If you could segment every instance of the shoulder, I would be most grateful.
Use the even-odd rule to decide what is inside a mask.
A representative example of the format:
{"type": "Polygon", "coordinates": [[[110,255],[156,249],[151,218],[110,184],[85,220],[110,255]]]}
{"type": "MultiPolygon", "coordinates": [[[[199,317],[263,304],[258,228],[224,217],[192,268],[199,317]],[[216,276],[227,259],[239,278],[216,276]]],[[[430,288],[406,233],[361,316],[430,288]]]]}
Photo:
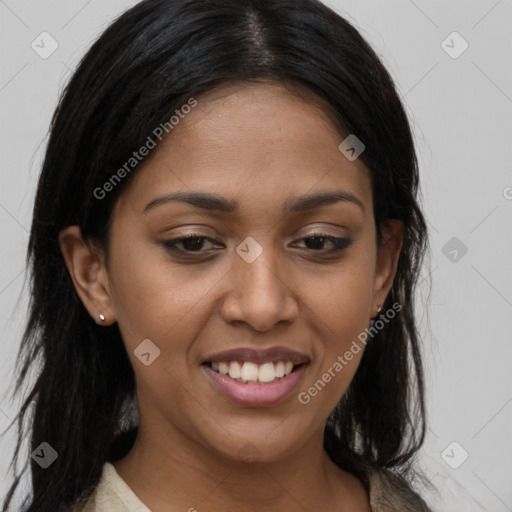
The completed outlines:
{"type": "Polygon", "coordinates": [[[151,512],[138,498],[128,485],[120,477],[111,463],[105,462],[103,466],[101,477],[93,493],[85,502],[77,503],[73,512],[103,512],[107,510],[110,512],[151,512]]]}
{"type": "Polygon", "coordinates": [[[369,470],[367,473],[370,497],[370,501],[373,512],[407,512],[411,511],[418,512],[432,512],[425,502],[411,487],[404,478],[388,470],[369,470]]]}

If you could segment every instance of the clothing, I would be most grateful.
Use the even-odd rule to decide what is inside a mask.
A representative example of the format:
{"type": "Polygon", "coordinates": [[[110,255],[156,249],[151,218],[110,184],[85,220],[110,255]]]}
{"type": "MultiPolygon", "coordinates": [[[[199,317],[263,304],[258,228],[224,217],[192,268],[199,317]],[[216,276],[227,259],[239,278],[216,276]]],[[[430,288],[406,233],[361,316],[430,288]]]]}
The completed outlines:
{"type": "Polygon", "coordinates": [[[103,466],[102,475],[94,492],[84,509],[83,512],[151,512],[149,508],[143,504],[124,480],[119,475],[111,463],[105,462],[103,466]]]}
{"type": "MultiPolygon", "coordinates": [[[[408,485],[390,472],[375,472],[369,475],[370,493],[370,500],[372,512],[431,512],[422,499],[410,489],[408,485]]],[[[143,504],[127,484],[119,475],[111,463],[105,461],[101,478],[94,492],[83,511],[84,512],[151,512],[150,508],[143,504]]]]}

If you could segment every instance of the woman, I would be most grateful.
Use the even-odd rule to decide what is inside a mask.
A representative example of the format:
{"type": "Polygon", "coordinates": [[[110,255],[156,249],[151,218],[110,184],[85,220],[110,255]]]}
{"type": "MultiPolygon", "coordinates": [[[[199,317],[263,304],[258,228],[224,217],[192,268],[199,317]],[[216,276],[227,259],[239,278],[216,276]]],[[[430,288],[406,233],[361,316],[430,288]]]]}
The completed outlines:
{"type": "MultiPolygon", "coordinates": [[[[314,0],[233,0],[194,1],[145,0],[126,12],[106,30],[79,64],[57,107],[37,192],[28,255],[33,273],[30,316],[22,344],[23,361],[17,387],[40,356],[41,372],[18,416],[20,426],[31,400],[36,400],[30,439],[33,494],[24,501],[26,512],[64,511],[275,510],[428,511],[426,503],[414,492],[412,463],[425,435],[422,362],[414,312],[414,292],[427,244],[427,228],[417,200],[418,170],[409,124],[388,72],[356,30],[332,10],[314,0]]],[[[16,488],[16,480],[4,503],[5,511],[16,488]]]]}

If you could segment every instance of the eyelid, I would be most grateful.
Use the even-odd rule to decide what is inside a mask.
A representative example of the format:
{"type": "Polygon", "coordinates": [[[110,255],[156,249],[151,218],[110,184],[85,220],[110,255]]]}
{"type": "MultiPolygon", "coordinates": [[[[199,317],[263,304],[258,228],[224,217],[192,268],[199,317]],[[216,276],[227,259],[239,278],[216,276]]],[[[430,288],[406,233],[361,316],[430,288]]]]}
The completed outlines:
{"type": "MultiPolygon", "coordinates": [[[[321,238],[328,241],[334,248],[328,249],[311,249],[306,247],[300,248],[317,255],[339,253],[350,246],[354,240],[349,236],[337,236],[328,234],[317,229],[313,232],[302,236],[294,241],[302,241],[314,238],[321,238]]],[[[203,255],[207,253],[207,250],[201,250],[193,251],[179,248],[179,244],[191,239],[198,239],[202,241],[207,241],[215,245],[221,243],[216,240],[208,236],[190,231],[186,234],[180,235],[162,242],[165,247],[172,252],[187,256],[198,255],[203,255]]]]}
{"type": "Polygon", "coordinates": [[[311,251],[314,255],[314,253],[323,254],[340,252],[344,249],[348,248],[352,244],[353,240],[351,236],[337,236],[331,235],[324,233],[319,232],[304,236],[299,239],[299,241],[305,240],[313,238],[321,238],[329,241],[334,247],[333,249],[318,250],[306,248],[304,249],[311,251]]]}

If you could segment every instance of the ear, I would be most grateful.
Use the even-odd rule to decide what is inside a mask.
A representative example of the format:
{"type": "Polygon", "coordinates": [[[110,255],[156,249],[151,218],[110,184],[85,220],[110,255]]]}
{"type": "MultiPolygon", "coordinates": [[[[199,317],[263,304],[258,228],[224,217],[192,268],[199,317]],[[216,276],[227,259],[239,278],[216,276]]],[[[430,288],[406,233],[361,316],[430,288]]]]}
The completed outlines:
{"type": "Polygon", "coordinates": [[[403,242],[405,231],[405,226],[403,222],[398,220],[388,220],[383,229],[382,240],[378,247],[377,262],[374,280],[374,297],[375,303],[374,305],[375,317],[378,312],[380,306],[384,303],[393,283],[403,242]]]}
{"type": "Polygon", "coordinates": [[[109,282],[102,251],[91,244],[84,241],[79,226],[70,226],[59,232],[59,244],[68,270],[77,293],[88,312],[98,325],[112,325],[115,321],[112,305],[109,282]],[[100,315],[104,316],[104,320],[100,320],[100,315]]]}

